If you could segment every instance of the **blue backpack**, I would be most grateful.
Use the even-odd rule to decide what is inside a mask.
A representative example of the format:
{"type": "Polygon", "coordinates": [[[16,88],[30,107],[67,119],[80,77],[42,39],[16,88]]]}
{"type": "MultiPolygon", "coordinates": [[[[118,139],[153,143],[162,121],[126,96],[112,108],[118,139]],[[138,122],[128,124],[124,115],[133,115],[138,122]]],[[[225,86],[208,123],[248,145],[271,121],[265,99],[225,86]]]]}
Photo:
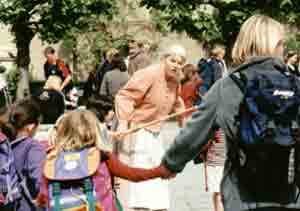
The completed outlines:
{"type": "Polygon", "coordinates": [[[298,80],[286,71],[274,70],[266,70],[262,71],[254,70],[246,72],[240,71],[232,73],[230,77],[240,89],[244,95],[244,99],[241,104],[239,113],[236,118],[236,122],[238,129],[237,139],[233,144],[227,155],[233,164],[238,181],[239,190],[244,192],[241,195],[243,201],[253,202],[253,196],[256,202],[268,202],[289,203],[297,201],[299,195],[300,179],[300,150],[299,127],[300,87],[298,80]]]}

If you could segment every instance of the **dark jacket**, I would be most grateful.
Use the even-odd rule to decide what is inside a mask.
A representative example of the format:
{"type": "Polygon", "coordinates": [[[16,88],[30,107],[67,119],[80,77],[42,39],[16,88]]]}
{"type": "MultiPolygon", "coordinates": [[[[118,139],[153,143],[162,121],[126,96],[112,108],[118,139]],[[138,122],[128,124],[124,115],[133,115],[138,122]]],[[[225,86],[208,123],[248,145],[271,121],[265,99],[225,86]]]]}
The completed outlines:
{"type": "MultiPolygon", "coordinates": [[[[239,112],[239,107],[244,97],[238,86],[234,83],[230,77],[225,77],[213,85],[204,98],[202,106],[198,111],[193,113],[192,117],[187,123],[185,128],[181,130],[179,135],[175,138],[175,142],[166,153],[162,161],[164,165],[173,172],[181,172],[187,163],[192,160],[197,160],[200,150],[206,145],[213,134],[213,128],[216,126],[220,126],[226,135],[226,150],[227,152],[234,148],[234,140],[238,140],[237,133],[237,127],[235,118],[239,112]]],[[[241,200],[242,197],[250,194],[244,189],[242,190],[238,188],[238,183],[235,170],[232,167],[232,162],[226,157],[224,172],[221,188],[225,211],[268,210],[283,210],[284,204],[266,203],[256,203],[254,195],[253,197],[253,202],[246,202],[241,200]],[[267,207],[271,209],[262,209],[267,207]]],[[[243,69],[243,71],[251,71],[251,69],[255,69],[258,71],[263,71],[266,69],[272,70],[279,69],[286,70],[286,67],[282,60],[271,58],[253,58],[247,63],[240,66],[238,70],[243,69]]],[[[295,206],[300,209],[300,203],[295,204],[289,204],[286,206],[295,206]]]]}
{"type": "Polygon", "coordinates": [[[300,76],[300,72],[297,65],[287,65],[288,67],[289,72],[299,78],[300,76]]]}
{"type": "Polygon", "coordinates": [[[42,123],[45,124],[54,124],[59,117],[64,113],[65,109],[65,102],[64,95],[60,92],[55,90],[44,89],[41,93],[36,96],[34,96],[34,98],[38,103],[40,107],[42,116],[43,118],[42,123]]]}
{"type": "MultiPolygon", "coordinates": [[[[36,141],[31,138],[27,137],[22,137],[24,138],[19,138],[13,141],[12,142],[12,148],[15,158],[15,164],[17,169],[26,179],[27,186],[32,198],[35,199],[38,195],[41,184],[42,168],[44,159],[46,158],[46,153],[43,147],[36,141]]],[[[16,211],[36,211],[37,209],[26,199],[24,195],[21,200],[16,211]]]]}
{"type": "Polygon", "coordinates": [[[98,66],[97,70],[96,71],[96,86],[95,88],[97,93],[98,93],[101,87],[103,80],[105,74],[110,71],[113,70],[114,67],[107,61],[109,60],[104,60],[104,62],[98,66]]]}
{"type": "Polygon", "coordinates": [[[203,64],[203,68],[200,73],[200,77],[202,78],[204,82],[203,83],[199,88],[199,93],[200,91],[201,96],[204,96],[214,83],[222,77],[224,70],[224,66],[222,62],[214,58],[212,58],[206,61],[208,62],[204,65],[203,64]]]}

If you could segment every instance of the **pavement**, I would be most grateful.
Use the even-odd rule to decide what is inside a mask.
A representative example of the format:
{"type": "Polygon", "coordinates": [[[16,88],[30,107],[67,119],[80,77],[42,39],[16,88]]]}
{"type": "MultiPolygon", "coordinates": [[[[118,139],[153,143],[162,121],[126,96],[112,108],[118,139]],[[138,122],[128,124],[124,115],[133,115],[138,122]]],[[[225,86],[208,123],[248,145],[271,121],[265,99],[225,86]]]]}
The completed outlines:
{"type": "MultiPolygon", "coordinates": [[[[171,206],[169,211],[212,211],[212,194],[205,192],[204,187],[205,182],[204,179],[204,174],[203,165],[194,165],[191,161],[186,167],[182,173],[177,175],[174,179],[170,180],[170,188],[171,206]]],[[[165,144],[165,146],[167,149],[174,140],[174,137],[178,134],[179,130],[175,122],[167,122],[162,130],[165,144]]],[[[123,191],[119,191],[118,195],[124,207],[124,211],[132,211],[126,207],[126,199],[127,197],[126,192],[128,183],[122,180],[120,187],[123,191]]]]}

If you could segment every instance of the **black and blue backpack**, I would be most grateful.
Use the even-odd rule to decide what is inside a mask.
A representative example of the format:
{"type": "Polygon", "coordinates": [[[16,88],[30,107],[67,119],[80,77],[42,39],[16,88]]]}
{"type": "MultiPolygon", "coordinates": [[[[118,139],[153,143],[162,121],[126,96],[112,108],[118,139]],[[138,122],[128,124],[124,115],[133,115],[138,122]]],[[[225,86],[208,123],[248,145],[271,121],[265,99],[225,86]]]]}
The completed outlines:
{"type": "Polygon", "coordinates": [[[228,151],[228,156],[231,161],[236,176],[239,191],[244,192],[240,195],[243,201],[253,202],[254,199],[256,202],[291,203],[297,201],[299,195],[300,179],[300,147],[299,124],[300,86],[298,79],[284,70],[265,70],[261,71],[254,69],[250,71],[238,71],[233,73],[229,76],[236,84],[244,94],[244,98],[239,108],[239,114],[235,117],[238,130],[237,139],[233,144],[232,149],[228,151]]]}

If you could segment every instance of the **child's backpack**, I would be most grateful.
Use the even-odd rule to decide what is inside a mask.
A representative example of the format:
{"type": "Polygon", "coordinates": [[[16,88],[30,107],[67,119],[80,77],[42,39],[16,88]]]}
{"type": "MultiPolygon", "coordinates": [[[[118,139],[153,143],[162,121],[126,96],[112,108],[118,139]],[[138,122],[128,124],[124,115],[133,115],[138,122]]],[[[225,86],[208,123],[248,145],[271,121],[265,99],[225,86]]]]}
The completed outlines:
{"type": "Polygon", "coordinates": [[[4,134],[0,133],[0,206],[4,206],[10,204],[12,204],[21,197],[21,192],[17,170],[14,164],[14,155],[10,145],[10,143],[6,136],[4,134]]]}
{"type": "Polygon", "coordinates": [[[265,202],[290,203],[297,200],[300,184],[300,155],[299,122],[300,88],[299,81],[293,76],[286,71],[274,70],[265,70],[261,71],[253,69],[246,72],[241,70],[230,75],[230,77],[240,89],[244,95],[244,99],[240,106],[239,115],[236,117],[238,130],[237,140],[231,143],[232,147],[229,147],[228,156],[232,164],[237,177],[238,189],[244,193],[239,195],[241,195],[243,201],[253,202],[253,196],[256,202],[265,202]]]}
{"type": "Polygon", "coordinates": [[[88,148],[78,151],[58,152],[58,154],[54,151],[48,154],[44,169],[44,175],[48,181],[48,193],[50,210],[57,211],[71,210],[74,211],[103,211],[103,207],[96,199],[95,185],[93,183],[93,178],[98,168],[100,161],[100,152],[95,148],[88,148]]]}
{"type": "Polygon", "coordinates": [[[197,65],[199,77],[200,75],[205,69],[208,64],[209,66],[208,61],[208,60],[204,58],[202,58],[198,61],[197,65]]]}

